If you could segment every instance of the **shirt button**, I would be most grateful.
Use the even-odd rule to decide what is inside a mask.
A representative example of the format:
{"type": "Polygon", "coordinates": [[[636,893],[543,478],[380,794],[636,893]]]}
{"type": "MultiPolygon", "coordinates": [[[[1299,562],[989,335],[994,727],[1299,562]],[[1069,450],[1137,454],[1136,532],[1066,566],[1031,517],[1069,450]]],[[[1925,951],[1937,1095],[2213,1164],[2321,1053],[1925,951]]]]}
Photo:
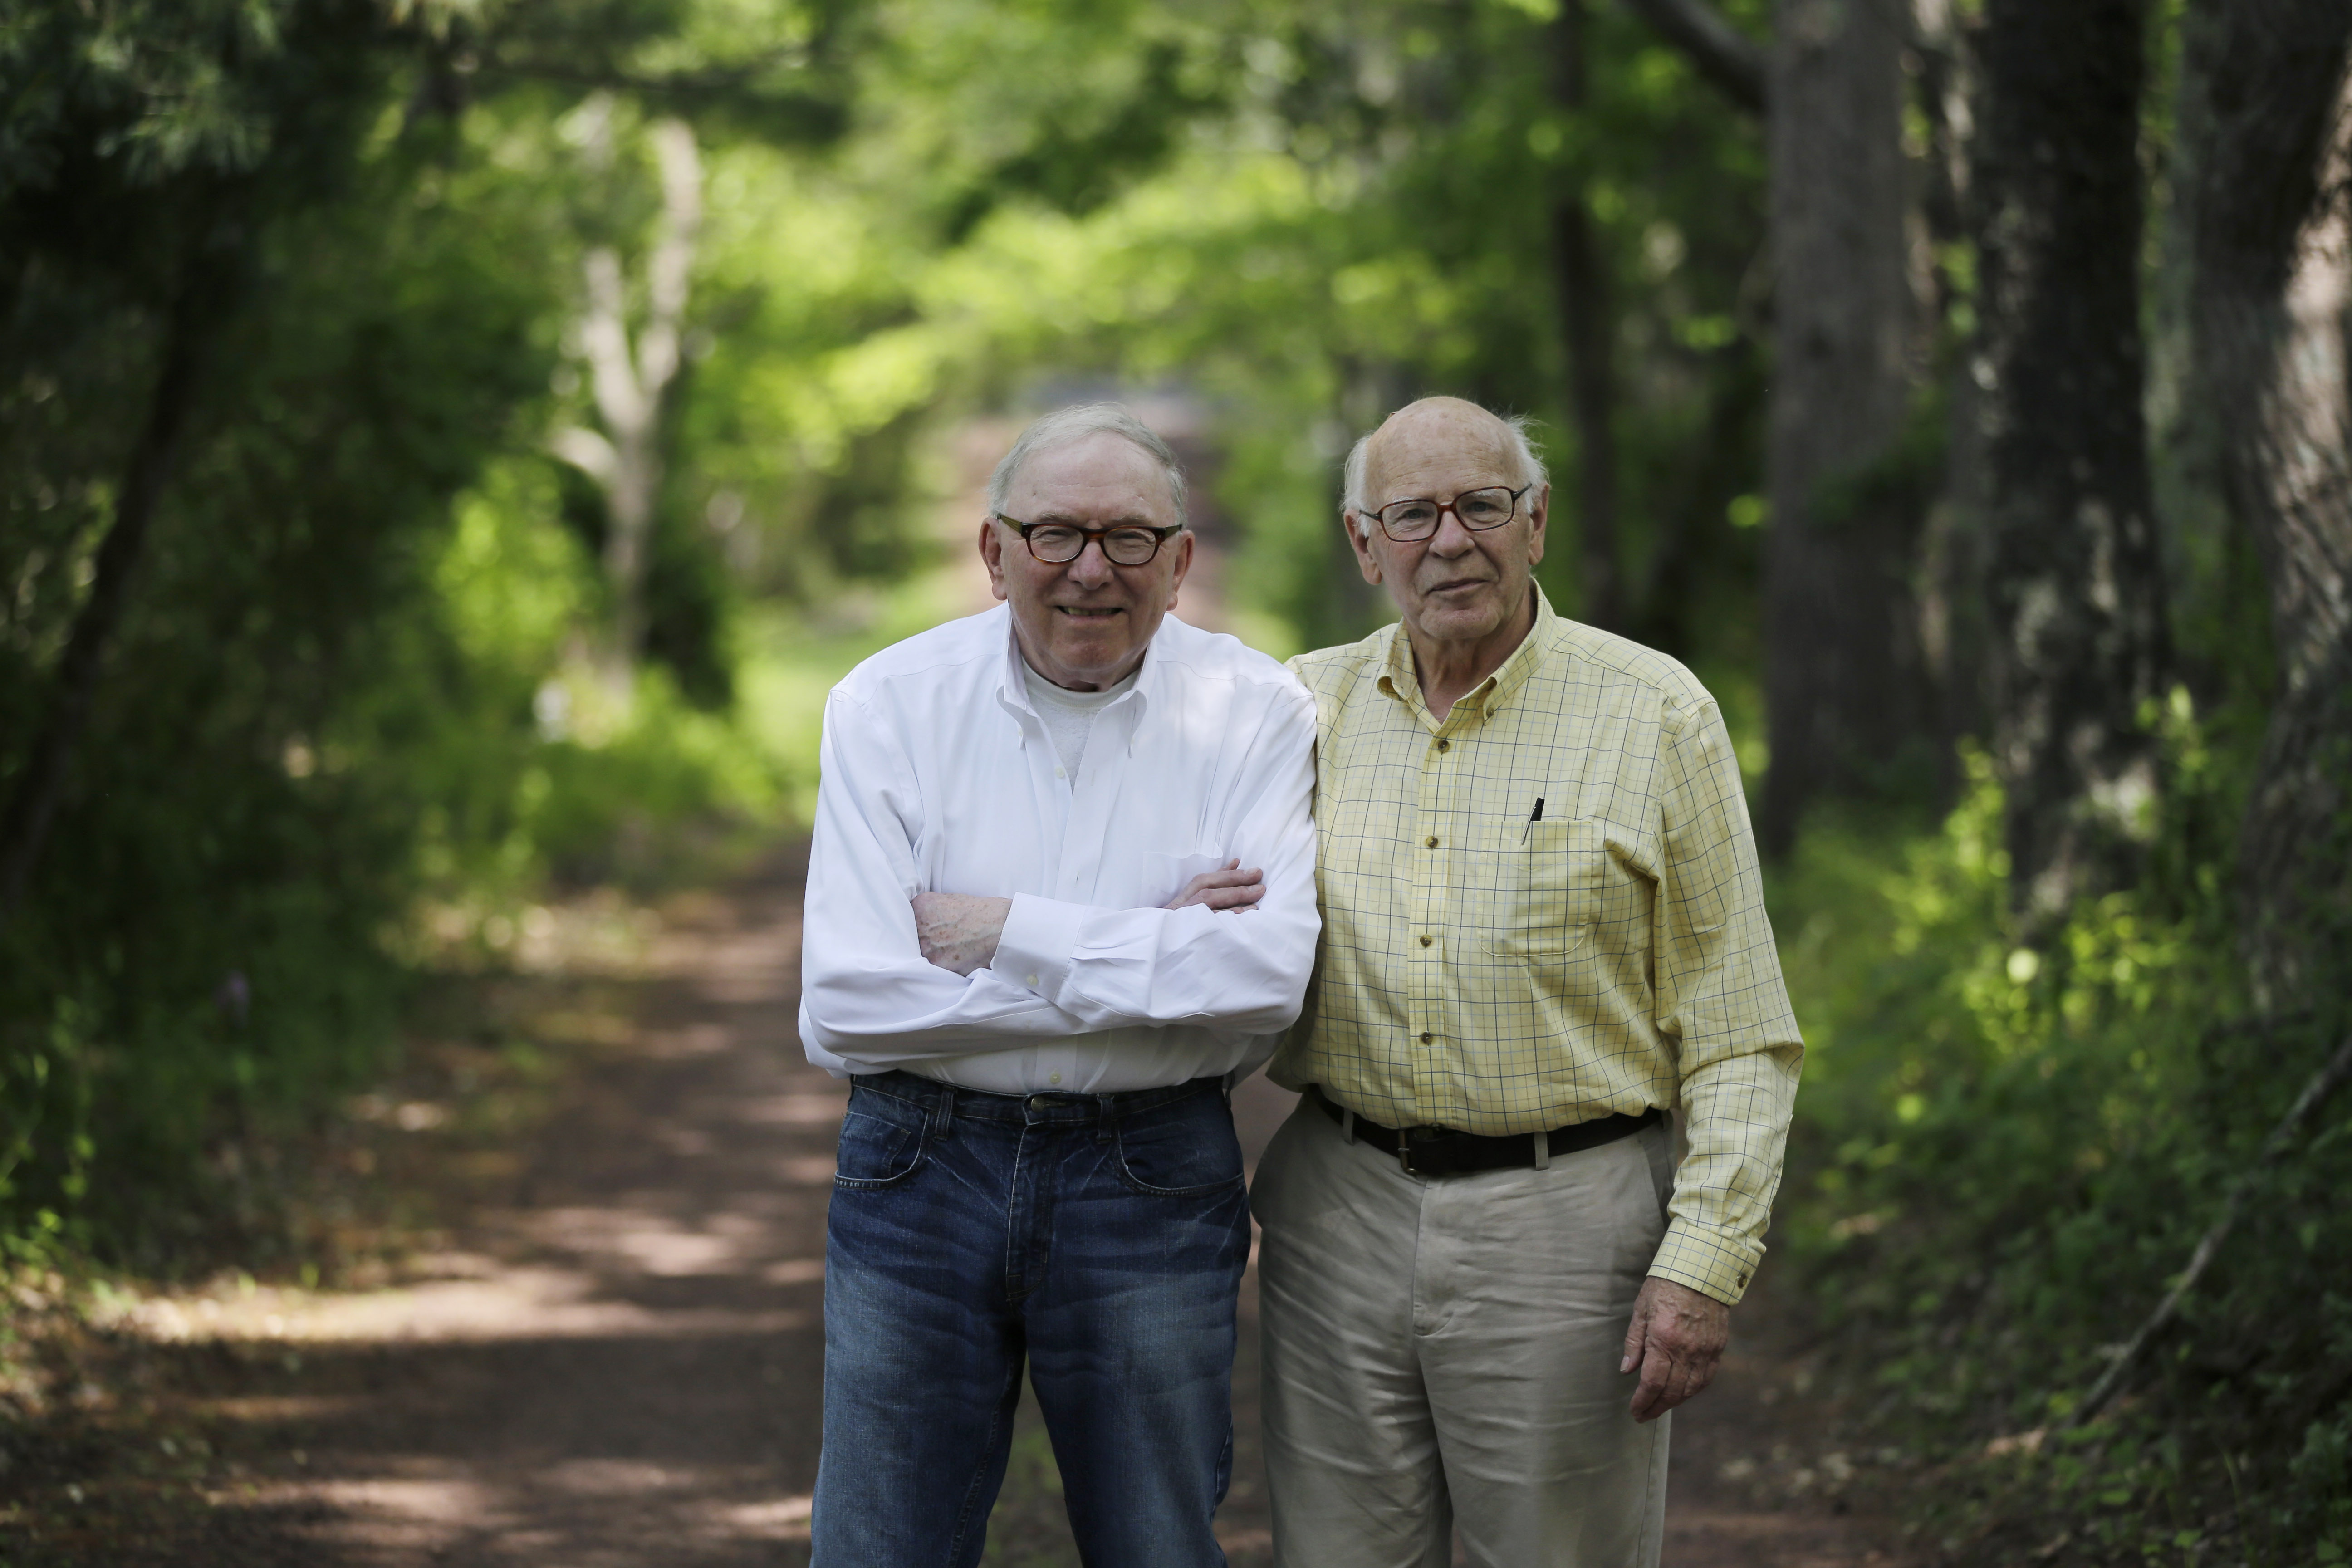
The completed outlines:
{"type": "Polygon", "coordinates": [[[1439,838],[1435,836],[1430,836],[1425,840],[1425,847],[1433,849],[1439,846],[1439,838]]]}
{"type": "Polygon", "coordinates": [[[1450,750],[1450,740],[1441,739],[1436,742],[1436,749],[1441,752],[1444,752],[1450,750]]]}
{"type": "Polygon", "coordinates": [[[1433,1042],[1433,1037],[1430,1032],[1422,1032],[1418,1037],[1421,1044],[1429,1044],[1433,1042]]]}
{"type": "Polygon", "coordinates": [[[1049,1084],[1059,1085],[1062,1080],[1062,1075],[1057,1072],[1049,1075],[1049,1084]]]}
{"type": "Polygon", "coordinates": [[[1055,776],[1058,779],[1062,779],[1066,777],[1066,772],[1065,768],[1061,767],[1055,769],[1055,776]]]}
{"type": "Polygon", "coordinates": [[[1034,989],[1038,985],[1038,977],[1034,973],[1024,977],[1024,985],[1034,989]]]}
{"type": "Polygon", "coordinates": [[[1422,945],[1425,948],[1431,946],[1433,942],[1433,937],[1427,935],[1422,935],[1419,940],[1422,945]]]}

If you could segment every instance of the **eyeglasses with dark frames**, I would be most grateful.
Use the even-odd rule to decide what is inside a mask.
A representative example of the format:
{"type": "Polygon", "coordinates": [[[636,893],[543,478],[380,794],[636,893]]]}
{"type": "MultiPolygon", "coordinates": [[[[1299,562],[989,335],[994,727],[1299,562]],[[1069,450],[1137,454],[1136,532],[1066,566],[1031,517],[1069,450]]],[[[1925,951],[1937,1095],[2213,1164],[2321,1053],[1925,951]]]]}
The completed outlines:
{"type": "Polygon", "coordinates": [[[1515,518],[1519,499],[1533,484],[1512,489],[1503,486],[1484,487],[1462,492],[1444,503],[1431,498],[1416,498],[1393,502],[1370,513],[1389,538],[1397,542],[1419,542],[1434,536],[1446,511],[1452,511],[1467,531],[1486,531],[1501,527],[1515,518]]]}
{"type": "Polygon", "coordinates": [[[1151,562],[1167,540],[1184,531],[1182,525],[1162,528],[1129,523],[1097,529],[1060,522],[1027,522],[999,513],[996,520],[1017,531],[1034,557],[1044,563],[1066,563],[1079,558],[1089,542],[1098,542],[1106,560],[1116,565],[1139,566],[1151,562]]]}

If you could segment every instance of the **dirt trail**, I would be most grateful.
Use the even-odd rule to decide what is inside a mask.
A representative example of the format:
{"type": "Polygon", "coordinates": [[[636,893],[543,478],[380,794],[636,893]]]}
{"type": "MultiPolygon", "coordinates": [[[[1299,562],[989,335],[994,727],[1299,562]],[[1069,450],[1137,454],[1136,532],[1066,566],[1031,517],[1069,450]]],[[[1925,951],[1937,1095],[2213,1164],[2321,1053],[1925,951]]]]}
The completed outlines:
{"type": "MultiPolygon", "coordinates": [[[[522,1150],[499,1200],[459,1216],[452,1242],[402,1289],[345,1293],[262,1293],[193,1321],[182,1307],[150,1307],[138,1320],[182,1361],[169,1381],[191,1394],[217,1454],[245,1456],[214,1476],[199,1536],[53,1561],[600,1568],[610,1565],[803,1563],[818,1442],[824,1223],[843,1087],[800,1061],[793,1028],[800,907],[797,867],[785,864],[667,924],[630,1006],[635,1029],[593,1057],[522,1150]]],[[[1760,1510],[1723,1473],[1768,1463],[1777,1429],[1767,1400],[1787,1369],[1743,1343],[1716,1390],[1678,1418],[1667,1563],[1680,1568],[1879,1563],[1858,1531],[1817,1503],[1760,1510]]],[[[992,1535],[991,1563],[1074,1563],[1034,1410],[1026,1415],[992,1535]]],[[[1222,1533],[1237,1565],[1270,1561],[1256,1436],[1254,1280],[1236,1381],[1242,1444],[1222,1533]]],[[[1288,1096],[1257,1079],[1237,1107],[1253,1157],[1286,1111],[1288,1096]]]]}

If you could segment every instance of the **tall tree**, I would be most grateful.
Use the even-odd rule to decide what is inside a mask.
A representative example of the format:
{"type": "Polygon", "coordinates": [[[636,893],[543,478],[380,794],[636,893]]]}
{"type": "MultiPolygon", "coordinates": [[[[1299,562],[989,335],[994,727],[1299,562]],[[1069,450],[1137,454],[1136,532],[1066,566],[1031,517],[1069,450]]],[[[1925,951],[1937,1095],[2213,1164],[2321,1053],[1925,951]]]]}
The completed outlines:
{"type": "MultiPolygon", "coordinates": [[[[665,117],[646,130],[658,167],[661,199],[645,268],[643,321],[632,337],[629,289],[619,248],[609,242],[591,247],[584,258],[585,302],[575,329],[602,430],[565,426],[552,437],[556,452],[593,479],[604,493],[608,516],[603,554],[614,602],[603,675],[617,689],[623,689],[645,642],[646,569],[663,468],[659,442],[665,402],[681,365],[685,315],[702,214],[701,167],[694,133],[682,120],[665,117]]],[[[589,152],[600,175],[610,176],[614,102],[601,93],[583,110],[592,118],[589,152]]]]}
{"type": "MultiPolygon", "coordinates": [[[[1618,511],[1617,454],[1612,417],[1615,402],[1613,355],[1614,323],[1607,261],[1596,238],[1581,156],[1568,171],[1552,212],[1553,258],[1568,374],[1568,403],[1577,437],[1577,509],[1583,621],[1610,629],[1623,629],[1625,612],[1618,511]]],[[[1561,0],[1553,28],[1556,100],[1571,118],[1582,116],[1591,98],[1585,0],[1561,0]]]]}
{"type": "Polygon", "coordinates": [[[1809,803],[1822,794],[1866,792],[1927,733],[1927,708],[1908,581],[1917,522],[1916,504],[1870,477],[1895,459],[1914,385],[1923,314],[1910,282],[1906,219],[1911,196],[1902,144],[1904,82],[1900,61],[1910,23],[1899,0],[1779,0],[1768,87],[1774,339],[1767,484],[1770,510],[1764,568],[1765,683],[1771,761],[1759,825],[1768,847],[1787,847],[1809,803]]]}
{"type": "Polygon", "coordinates": [[[1994,756],[2005,788],[2012,905],[2032,931],[2063,914],[2076,898],[2129,883],[2152,820],[2158,757],[2142,710],[2160,689],[2167,662],[2163,585],[2147,455],[2139,279],[2142,204],[2138,153],[2146,0],[1989,0],[1977,37],[1979,98],[1973,154],[1981,324],[1969,369],[1977,386],[1993,662],[1994,756]]]}
{"type": "Polygon", "coordinates": [[[2352,776],[2352,387],[2347,387],[2347,337],[2352,321],[2352,8],[2336,0],[2192,0],[2186,21],[2183,163],[2189,171],[2194,358],[2202,393],[2222,434],[2224,485],[2233,511],[2257,542],[2268,580],[2280,685],[2241,840],[2241,874],[2253,974],[2262,999],[2280,1009],[2340,994],[2352,937],[2352,835],[2346,824],[2352,776]]]}
{"type": "Polygon", "coordinates": [[[13,766],[0,816],[0,926],[19,910],[48,835],[193,413],[203,400],[206,351],[245,302],[241,285],[268,222],[341,195],[366,109],[378,98],[386,47],[415,39],[370,5],[316,0],[164,5],[149,0],[99,11],[63,6],[0,19],[10,41],[0,58],[8,107],[0,148],[0,321],[9,327],[45,268],[90,279],[98,314],[152,337],[156,372],[93,565],[92,583],[52,671],[45,710],[13,766]]]}

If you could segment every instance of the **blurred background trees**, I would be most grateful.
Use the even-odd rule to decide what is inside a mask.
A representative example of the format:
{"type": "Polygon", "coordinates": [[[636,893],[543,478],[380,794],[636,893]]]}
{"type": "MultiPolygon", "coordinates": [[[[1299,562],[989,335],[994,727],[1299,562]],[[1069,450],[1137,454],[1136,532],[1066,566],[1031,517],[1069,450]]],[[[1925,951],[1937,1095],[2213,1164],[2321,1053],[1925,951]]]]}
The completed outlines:
{"type": "MultiPolygon", "coordinates": [[[[1780,1245],[1810,1310],[1846,1328],[1871,1423],[1928,1453],[2049,1426],[2162,1289],[2233,1175],[2351,1019],[2352,498],[2346,8],[2333,0],[1307,0],[1159,7],[1124,0],[0,0],[0,1234],[169,1268],[210,1247],[266,1247],[248,1173],[272,1142],[385,1068],[406,989],[436,968],[526,963],[541,903],[563,887],[712,876],[806,808],[821,693],[863,651],[969,608],[973,488],[1019,419],[1058,398],[1118,393],[1185,425],[1217,567],[1186,605],[1278,654],[1360,634],[1386,614],[1348,565],[1333,503],[1347,443],[1406,397],[1451,391],[1540,420],[1563,530],[1542,570],[1556,604],[1685,659],[1723,699],[1758,800],[1782,934],[1814,1049],[1780,1245]]],[[[2058,1514],[2083,1554],[2224,1536],[2277,1554],[2352,1549],[2352,1312],[2326,1260],[2352,1248],[2332,1187],[2352,1174],[2340,1110],[2255,1194],[2233,1255],[2096,1436],[1951,1534],[1995,1558],[2058,1514]]]]}

